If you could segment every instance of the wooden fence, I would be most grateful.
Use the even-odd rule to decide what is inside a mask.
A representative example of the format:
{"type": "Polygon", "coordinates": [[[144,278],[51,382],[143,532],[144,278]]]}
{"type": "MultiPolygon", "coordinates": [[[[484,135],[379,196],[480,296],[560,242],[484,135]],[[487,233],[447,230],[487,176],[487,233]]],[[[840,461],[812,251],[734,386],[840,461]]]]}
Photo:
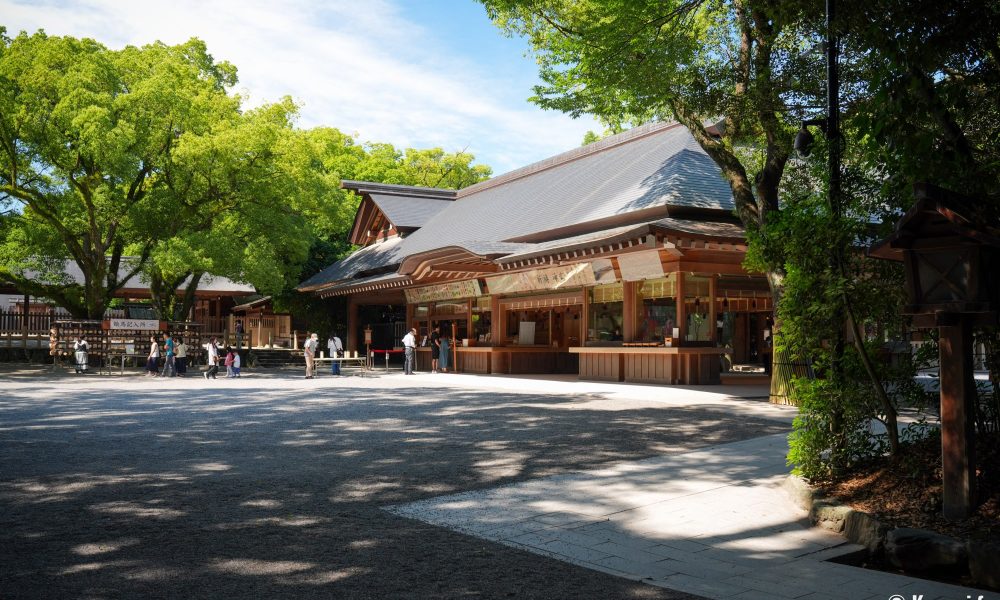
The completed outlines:
{"type": "MultiPolygon", "coordinates": [[[[30,312],[26,315],[19,309],[0,309],[0,347],[13,348],[48,348],[50,331],[56,321],[72,319],[65,311],[56,309],[44,312],[30,312]]],[[[241,345],[293,347],[295,336],[291,329],[291,315],[270,315],[259,317],[241,317],[244,324],[244,335],[240,341],[241,345]]],[[[192,321],[199,326],[200,336],[206,338],[216,335],[223,344],[236,345],[235,317],[231,315],[224,317],[201,317],[192,321]]],[[[115,310],[108,313],[106,317],[124,317],[123,311],[115,310]]]]}

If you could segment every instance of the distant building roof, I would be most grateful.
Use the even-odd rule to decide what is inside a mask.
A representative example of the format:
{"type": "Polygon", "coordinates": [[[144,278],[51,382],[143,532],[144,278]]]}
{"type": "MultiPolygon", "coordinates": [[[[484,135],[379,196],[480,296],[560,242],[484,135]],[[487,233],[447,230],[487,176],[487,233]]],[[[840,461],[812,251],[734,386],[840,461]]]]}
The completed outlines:
{"type": "MultiPolygon", "coordinates": [[[[204,274],[199,281],[198,290],[198,295],[212,295],[243,296],[255,293],[255,288],[251,285],[234,281],[226,277],[204,274]]],[[[149,292],[149,282],[140,274],[129,279],[121,288],[118,294],[149,292]]],[[[82,286],[85,281],[83,273],[75,261],[66,260],[63,266],[63,270],[65,274],[65,283],[74,283],[82,286]]],[[[119,278],[125,277],[131,269],[132,258],[123,256],[119,271],[119,278]]],[[[30,279],[36,279],[40,277],[39,273],[30,269],[25,269],[22,275],[30,279]]],[[[178,291],[183,290],[190,280],[190,276],[178,287],[178,291]]]]}

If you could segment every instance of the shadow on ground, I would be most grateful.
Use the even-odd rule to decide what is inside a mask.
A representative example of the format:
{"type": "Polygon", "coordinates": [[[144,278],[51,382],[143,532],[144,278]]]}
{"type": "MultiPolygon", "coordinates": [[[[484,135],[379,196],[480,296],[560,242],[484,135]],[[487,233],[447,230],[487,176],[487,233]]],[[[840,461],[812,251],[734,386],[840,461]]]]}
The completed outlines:
{"type": "Polygon", "coordinates": [[[284,390],[278,385],[223,390],[153,389],[135,385],[80,390],[43,384],[0,397],[0,598],[208,597],[349,597],[353,598],[566,597],[686,597],[470,537],[384,512],[382,506],[481,488],[784,431],[786,424],[744,417],[734,418],[721,411],[621,403],[611,407],[598,396],[572,397],[432,388],[284,390]]]}

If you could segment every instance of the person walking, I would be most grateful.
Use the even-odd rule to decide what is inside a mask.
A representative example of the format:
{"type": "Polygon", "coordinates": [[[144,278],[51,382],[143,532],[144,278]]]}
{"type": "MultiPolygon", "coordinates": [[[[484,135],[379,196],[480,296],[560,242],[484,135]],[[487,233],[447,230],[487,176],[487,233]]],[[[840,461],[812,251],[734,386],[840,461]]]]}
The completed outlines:
{"type": "Polygon", "coordinates": [[[184,342],[183,338],[179,337],[176,339],[175,354],[175,367],[177,376],[185,376],[187,367],[187,346],[184,342]]]}
{"type": "Polygon", "coordinates": [[[240,378],[241,364],[241,359],[240,355],[239,350],[234,350],[233,355],[232,372],[234,378],[240,378]]]}
{"type": "Polygon", "coordinates": [[[318,333],[312,333],[303,346],[306,365],[306,372],[305,379],[311,379],[314,377],[315,365],[315,354],[318,347],[318,333]]]}
{"type": "Polygon", "coordinates": [[[233,378],[234,376],[233,368],[234,358],[234,354],[232,348],[227,346],[225,350],[225,359],[224,363],[227,368],[227,378],[233,378]]]}
{"type": "Polygon", "coordinates": [[[237,349],[238,351],[242,346],[242,342],[244,334],[244,327],[243,323],[241,319],[237,319],[235,323],[235,330],[237,349]]]}
{"type": "Polygon", "coordinates": [[[219,368],[219,350],[217,344],[217,338],[213,336],[208,344],[205,345],[207,353],[208,369],[203,376],[207,379],[216,379],[219,368]]]}
{"type": "Polygon", "coordinates": [[[404,353],[405,357],[404,362],[404,375],[412,375],[415,357],[416,341],[417,328],[412,328],[402,339],[402,341],[404,348],[404,353]]]}
{"type": "Polygon", "coordinates": [[[176,370],[175,359],[176,355],[175,351],[176,345],[172,336],[168,331],[164,344],[165,361],[163,371],[163,376],[167,376],[172,377],[176,376],[176,370]]]}
{"type": "Polygon", "coordinates": [[[147,360],[146,368],[147,372],[146,377],[150,376],[154,377],[158,376],[158,365],[160,353],[159,345],[155,336],[150,336],[150,348],[147,360]]]}
{"type": "Polygon", "coordinates": [[[336,359],[340,357],[343,351],[343,345],[341,339],[337,336],[335,332],[331,332],[328,340],[328,344],[329,355],[332,360],[331,363],[331,373],[336,376],[340,376],[340,363],[336,359]]]}

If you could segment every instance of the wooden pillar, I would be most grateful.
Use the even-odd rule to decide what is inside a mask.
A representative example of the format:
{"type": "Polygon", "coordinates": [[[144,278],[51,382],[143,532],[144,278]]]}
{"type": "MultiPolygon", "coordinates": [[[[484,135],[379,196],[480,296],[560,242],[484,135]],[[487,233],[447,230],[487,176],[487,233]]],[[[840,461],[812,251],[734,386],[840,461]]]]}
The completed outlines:
{"type": "Polygon", "coordinates": [[[451,324],[451,349],[453,356],[452,355],[451,365],[454,372],[458,373],[457,348],[458,343],[457,336],[457,327],[456,320],[452,319],[451,324]]]}
{"type": "Polygon", "coordinates": [[[476,302],[476,298],[472,298],[466,301],[466,335],[471,344],[475,345],[475,335],[473,330],[474,324],[474,314],[473,310],[476,302]]]}
{"type": "Polygon", "coordinates": [[[637,283],[632,281],[623,281],[623,322],[622,339],[626,342],[631,342],[635,341],[636,329],[637,319],[638,321],[636,295],[637,297],[637,283]]]}
{"type": "Polygon", "coordinates": [[[25,356],[29,355],[28,341],[29,335],[29,309],[30,295],[25,294],[23,300],[22,323],[23,347],[25,356]]]}
{"type": "Polygon", "coordinates": [[[976,399],[976,390],[973,373],[972,338],[970,326],[965,318],[960,317],[960,324],[939,327],[940,401],[943,474],[943,516],[947,519],[957,520],[969,516],[975,501],[974,406],[976,399]]]}
{"type": "Polygon", "coordinates": [[[359,349],[357,336],[358,316],[358,305],[352,295],[348,299],[348,324],[346,350],[356,351],[359,349]]]}
{"type": "Polygon", "coordinates": [[[588,298],[590,288],[583,288],[581,291],[581,302],[582,302],[580,314],[581,323],[580,324],[580,333],[579,346],[585,346],[588,339],[589,331],[589,312],[590,308],[588,298]]]}
{"type": "Polygon", "coordinates": [[[718,343],[718,335],[717,320],[718,316],[716,302],[717,291],[716,291],[718,275],[714,274],[709,277],[709,301],[708,323],[710,335],[709,340],[717,345],[718,343]]]}
{"type": "Polygon", "coordinates": [[[493,346],[498,346],[502,343],[503,328],[503,316],[501,312],[500,297],[494,293],[490,298],[491,324],[490,334],[491,340],[490,344],[493,346]]]}
{"type": "Polygon", "coordinates": [[[687,319],[685,303],[685,292],[684,277],[685,273],[678,270],[676,278],[677,284],[676,288],[677,326],[679,329],[679,340],[677,343],[682,345],[686,339],[687,329],[687,319]]]}

